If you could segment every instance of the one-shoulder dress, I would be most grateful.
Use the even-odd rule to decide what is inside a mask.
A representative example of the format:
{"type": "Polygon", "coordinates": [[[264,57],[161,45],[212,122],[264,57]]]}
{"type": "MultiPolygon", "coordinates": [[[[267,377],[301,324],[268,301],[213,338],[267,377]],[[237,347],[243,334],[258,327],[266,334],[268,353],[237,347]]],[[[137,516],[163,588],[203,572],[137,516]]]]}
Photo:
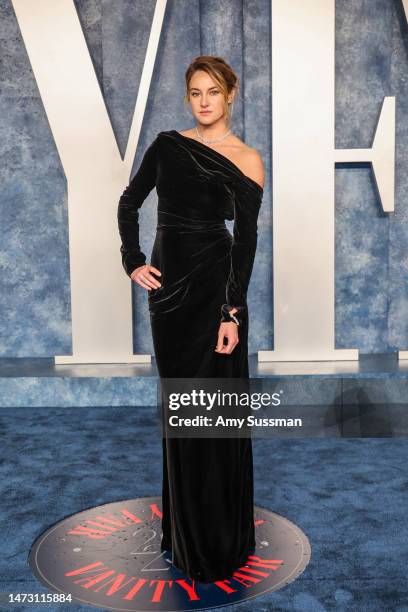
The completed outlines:
{"type": "MultiPolygon", "coordinates": [[[[117,215],[122,244],[120,248],[123,268],[128,276],[147,261],[139,242],[139,210],[151,190],[156,187],[158,198],[156,234],[149,263],[161,271],[161,287],[147,291],[153,343],[158,372],[161,378],[248,378],[248,318],[247,295],[257,244],[257,221],[263,194],[262,187],[225,156],[207,145],[175,130],[159,132],[144,154],[141,164],[120,198],[117,215]],[[230,355],[215,352],[220,322],[231,320],[230,309],[238,308],[235,316],[238,323],[239,342],[230,355]],[[225,223],[225,219],[234,220],[232,236],[225,223]]],[[[170,438],[163,435],[162,526],[161,550],[172,551],[172,564],[191,578],[205,583],[226,579],[255,551],[253,471],[252,444],[250,437],[220,438],[170,438]]]]}

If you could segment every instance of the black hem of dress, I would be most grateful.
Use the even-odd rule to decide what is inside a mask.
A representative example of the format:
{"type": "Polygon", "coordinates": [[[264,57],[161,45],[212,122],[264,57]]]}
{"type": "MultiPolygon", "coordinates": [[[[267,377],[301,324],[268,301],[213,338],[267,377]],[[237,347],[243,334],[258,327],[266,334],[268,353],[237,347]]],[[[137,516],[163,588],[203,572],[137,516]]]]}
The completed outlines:
{"type": "MultiPolygon", "coordinates": [[[[247,562],[249,556],[253,554],[256,549],[256,545],[250,548],[248,552],[244,555],[235,563],[227,567],[229,568],[223,572],[221,576],[219,575],[208,578],[203,579],[202,575],[196,575],[195,572],[190,572],[181,566],[177,565],[172,561],[172,565],[177,569],[185,574],[189,578],[199,582],[206,583],[210,583],[225,580],[231,578],[234,572],[241,567],[247,562]]],[[[162,542],[161,547],[162,551],[167,551],[172,552],[172,548],[163,546],[162,542]]]]}

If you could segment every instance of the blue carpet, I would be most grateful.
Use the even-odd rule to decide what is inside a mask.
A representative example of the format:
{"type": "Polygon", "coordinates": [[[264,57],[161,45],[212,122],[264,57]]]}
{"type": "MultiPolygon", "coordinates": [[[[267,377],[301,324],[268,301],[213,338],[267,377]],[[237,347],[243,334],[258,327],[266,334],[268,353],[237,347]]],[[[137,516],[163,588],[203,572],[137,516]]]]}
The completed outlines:
{"type": "MultiPolygon", "coordinates": [[[[310,540],[313,556],[304,573],[294,582],[283,589],[223,610],[320,612],[326,610],[369,611],[408,611],[408,529],[406,521],[408,478],[408,442],[403,439],[366,438],[362,439],[254,439],[255,503],[287,517],[301,528],[310,540]]],[[[31,408],[1,409],[0,414],[2,436],[0,474],[2,514],[2,537],[1,592],[48,592],[34,577],[27,563],[27,554],[35,538],[50,525],[71,514],[87,508],[122,499],[161,495],[161,442],[154,408],[99,407],[70,409],[31,408]]],[[[40,607],[14,606],[12,610],[96,610],[91,606],[45,604],[40,607]]]]}

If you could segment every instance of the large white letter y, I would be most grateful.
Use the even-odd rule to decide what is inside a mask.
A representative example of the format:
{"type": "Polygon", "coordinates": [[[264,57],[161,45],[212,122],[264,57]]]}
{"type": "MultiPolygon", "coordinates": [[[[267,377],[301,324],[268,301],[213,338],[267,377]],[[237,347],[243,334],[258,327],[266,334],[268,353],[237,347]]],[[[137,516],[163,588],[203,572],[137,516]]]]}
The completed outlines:
{"type": "Polygon", "coordinates": [[[165,12],[166,0],[157,0],[125,157],[122,161],[73,0],[12,0],[27,51],[67,179],[68,197],[70,267],[73,356],[55,356],[55,363],[117,363],[150,361],[151,355],[133,355],[131,298],[130,283],[122,269],[119,250],[120,244],[116,215],[119,196],[128,182],[138,141],[165,12]]]}

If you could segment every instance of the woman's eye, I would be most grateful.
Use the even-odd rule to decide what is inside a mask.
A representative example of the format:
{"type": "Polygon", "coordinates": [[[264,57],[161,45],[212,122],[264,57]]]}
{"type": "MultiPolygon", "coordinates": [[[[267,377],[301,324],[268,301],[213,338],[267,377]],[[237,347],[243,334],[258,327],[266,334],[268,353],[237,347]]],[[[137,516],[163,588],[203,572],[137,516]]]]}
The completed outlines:
{"type": "MultiPolygon", "coordinates": [[[[209,93],[212,95],[216,95],[220,93],[218,90],[214,90],[209,93]]],[[[191,95],[192,97],[196,97],[200,95],[198,92],[191,92],[191,95]]]]}

